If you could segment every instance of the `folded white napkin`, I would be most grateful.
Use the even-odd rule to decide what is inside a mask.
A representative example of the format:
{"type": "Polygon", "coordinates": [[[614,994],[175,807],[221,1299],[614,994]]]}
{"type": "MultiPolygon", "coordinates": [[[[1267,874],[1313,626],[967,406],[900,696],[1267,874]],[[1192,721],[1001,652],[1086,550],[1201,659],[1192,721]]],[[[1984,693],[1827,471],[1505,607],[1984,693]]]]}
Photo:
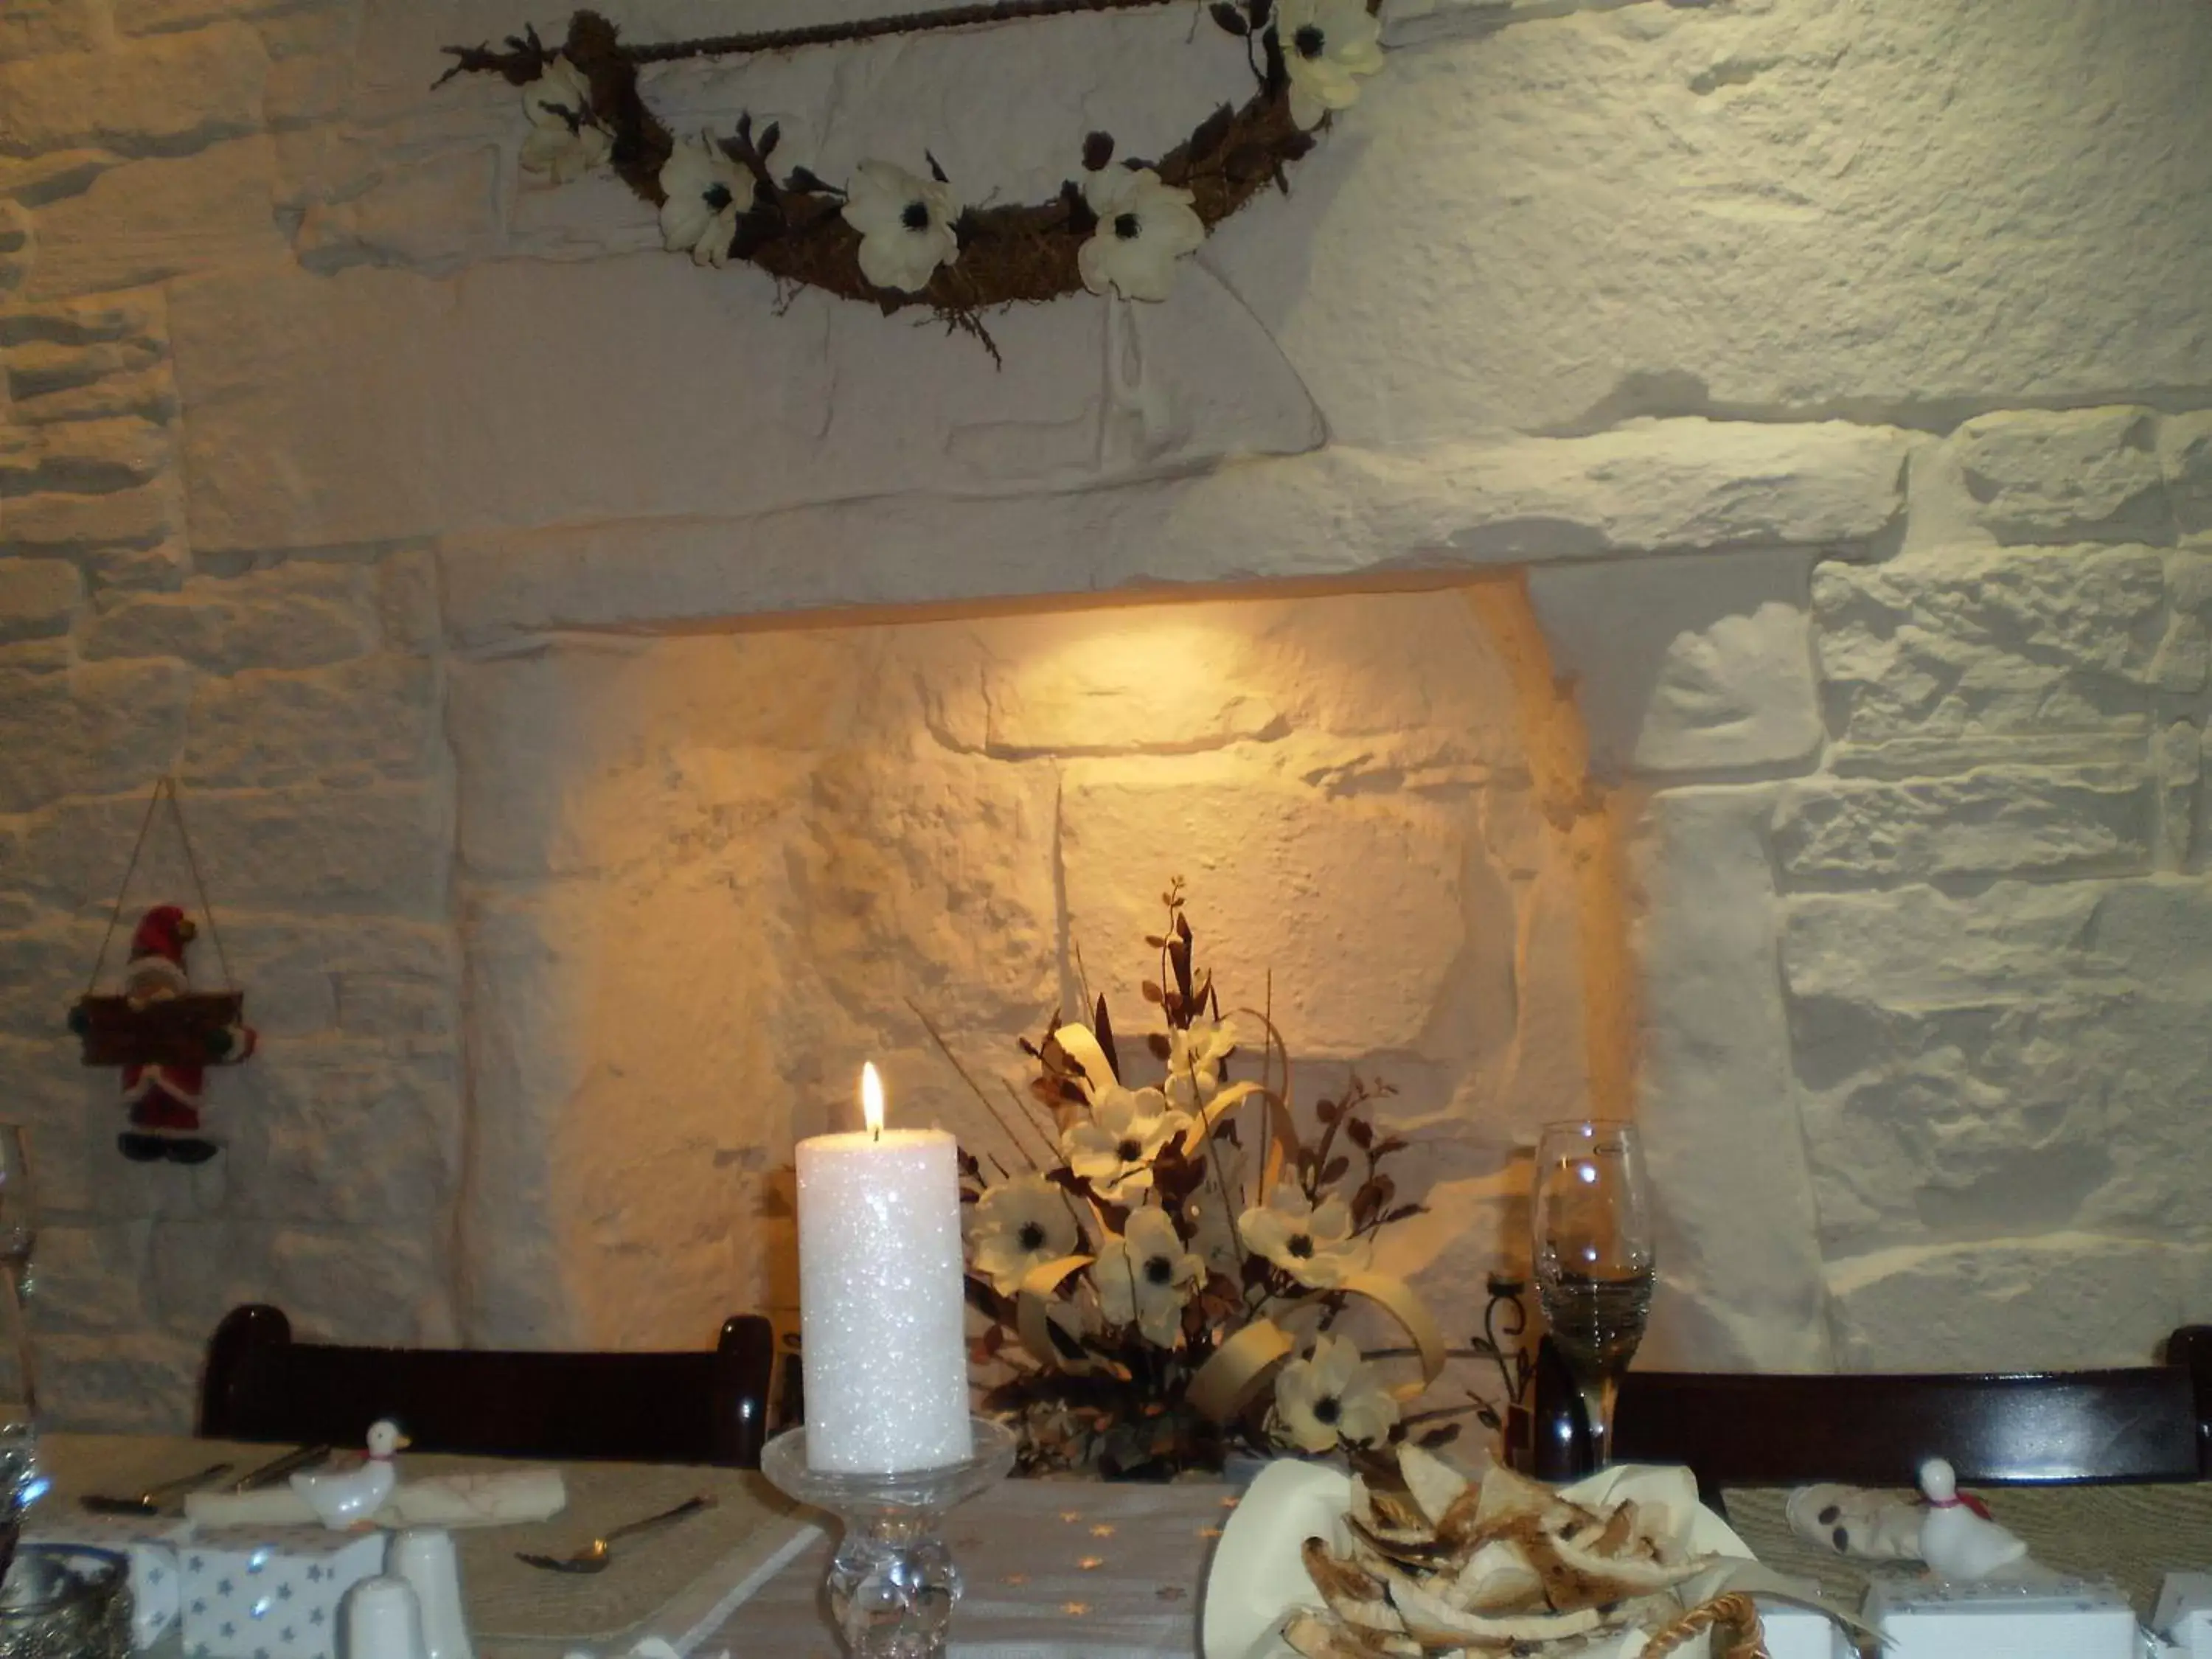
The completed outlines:
{"type": "MultiPolygon", "coordinates": [[[[432,1527],[447,1528],[524,1523],[544,1520],[563,1510],[566,1491],[560,1471],[548,1468],[438,1476],[400,1483],[370,1522],[378,1528],[432,1527]]],[[[216,1527],[313,1523],[318,1517],[304,1498],[288,1488],[243,1493],[193,1492],[185,1498],[185,1516],[196,1525],[216,1527]]]]}

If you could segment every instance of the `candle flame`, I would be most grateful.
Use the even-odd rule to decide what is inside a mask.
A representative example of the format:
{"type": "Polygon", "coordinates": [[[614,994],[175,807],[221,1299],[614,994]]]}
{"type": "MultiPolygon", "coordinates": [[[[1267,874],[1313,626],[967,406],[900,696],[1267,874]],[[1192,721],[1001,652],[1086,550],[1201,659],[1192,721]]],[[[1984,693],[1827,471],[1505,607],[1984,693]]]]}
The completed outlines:
{"type": "Polygon", "coordinates": [[[872,1062],[866,1062],[861,1075],[861,1097],[864,1118],[867,1131],[872,1135],[879,1138],[884,1128],[885,1114],[884,1090],[878,1070],[872,1062]]]}

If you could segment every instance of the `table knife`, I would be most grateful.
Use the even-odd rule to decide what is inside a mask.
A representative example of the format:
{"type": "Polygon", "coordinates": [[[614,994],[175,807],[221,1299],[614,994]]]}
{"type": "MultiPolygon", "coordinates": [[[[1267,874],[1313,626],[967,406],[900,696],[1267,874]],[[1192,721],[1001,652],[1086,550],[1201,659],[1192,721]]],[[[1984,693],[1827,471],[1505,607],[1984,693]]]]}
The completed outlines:
{"type": "Polygon", "coordinates": [[[226,1489],[232,1493],[249,1492],[273,1486],[287,1480],[292,1474],[319,1465],[333,1454],[334,1447],[325,1443],[295,1449],[248,1473],[226,1489]]]}

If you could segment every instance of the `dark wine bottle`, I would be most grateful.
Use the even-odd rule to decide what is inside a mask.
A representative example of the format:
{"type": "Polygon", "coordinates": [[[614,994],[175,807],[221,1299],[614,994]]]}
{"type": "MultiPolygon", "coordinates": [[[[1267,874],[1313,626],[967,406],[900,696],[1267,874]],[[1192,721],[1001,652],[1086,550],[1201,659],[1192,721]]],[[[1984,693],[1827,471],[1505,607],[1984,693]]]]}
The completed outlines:
{"type": "Polygon", "coordinates": [[[1556,1482],[1576,1480],[1593,1472],[1595,1463],[1586,1413],[1571,1371],[1553,1339],[1547,1334],[1538,1345],[1529,1409],[1531,1440],[1528,1471],[1539,1479],[1556,1482]]]}

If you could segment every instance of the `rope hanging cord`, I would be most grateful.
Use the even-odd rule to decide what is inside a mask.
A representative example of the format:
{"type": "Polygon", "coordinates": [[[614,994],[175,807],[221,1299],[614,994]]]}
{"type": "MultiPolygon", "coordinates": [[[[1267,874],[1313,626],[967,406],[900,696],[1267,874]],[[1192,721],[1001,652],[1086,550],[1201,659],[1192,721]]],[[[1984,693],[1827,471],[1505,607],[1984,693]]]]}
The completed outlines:
{"type": "Polygon", "coordinates": [[[127,898],[130,886],[160,805],[166,798],[186,859],[187,865],[227,988],[236,988],[191,838],[185,825],[173,777],[165,776],[157,781],[142,822],[87,988],[86,995],[94,994],[127,898]]]}
{"type": "Polygon", "coordinates": [[[1188,0],[983,0],[935,12],[909,13],[864,21],[817,25],[623,48],[623,55],[635,64],[663,63],[697,58],[743,55],[1049,17],[1152,9],[1188,0]]]}

